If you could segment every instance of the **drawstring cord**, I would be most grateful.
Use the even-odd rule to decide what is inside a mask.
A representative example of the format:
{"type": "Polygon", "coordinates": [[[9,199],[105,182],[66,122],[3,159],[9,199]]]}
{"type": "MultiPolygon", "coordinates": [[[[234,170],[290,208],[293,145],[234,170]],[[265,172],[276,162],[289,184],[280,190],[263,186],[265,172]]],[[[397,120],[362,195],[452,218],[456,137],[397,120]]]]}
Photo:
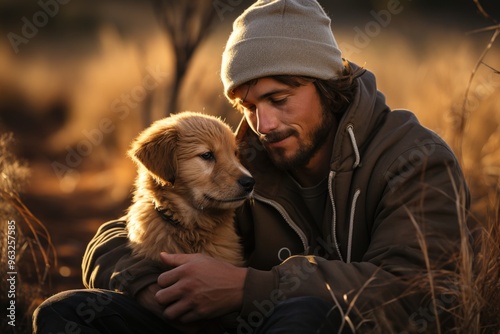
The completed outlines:
{"type": "Polygon", "coordinates": [[[337,238],[336,231],[336,209],[335,200],[333,196],[333,190],[332,186],[334,177],[335,178],[336,174],[334,171],[330,171],[329,175],[328,188],[330,196],[332,208],[332,235],[336,250],[340,260],[344,261],[342,256],[337,238]]]}
{"type": "MultiPolygon", "coordinates": [[[[354,220],[356,205],[357,200],[360,194],[360,189],[357,189],[353,197],[351,208],[349,224],[348,245],[347,250],[346,263],[351,263],[352,244],[354,220]]],[[[356,140],[354,133],[353,125],[349,124],[347,127],[347,131],[349,134],[354,151],[355,155],[355,161],[353,165],[353,169],[358,167],[360,164],[360,155],[356,140]]]]}
{"type": "MultiPolygon", "coordinates": [[[[353,233],[355,212],[356,208],[356,204],[361,192],[360,189],[357,189],[354,194],[351,206],[350,216],[349,223],[348,242],[347,249],[346,263],[351,263],[352,245],[353,233]]],[[[337,252],[341,261],[343,260],[336,234],[336,212],[335,201],[333,195],[332,182],[335,176],[335,172],[331,171],[329,178],[329,189],[333,211],[333,223],[332,230],[333,238],[337,252]]],[[[355,155],[355,161],[352,168],[356,168],[360,166],[360,155],[353,129],[353,125],[349,124],[346,129],[349,135],[353,148],[355,155]]]]}
{"type": "Polygon", "coordinates": [[[354,220],[356,205],[356,203],[361,192],[360,189],[357,189],[353,197],[351,208],[349,224],[348,245],[346,261],[346,263],[350,263],[351,261],[352,245],[353,232],[354,220]]]}
{"type": "Polygon", "coordinates": [[[351,124],[347,126],[347,131],[349,134],[354,151],[355,155],[355,161],[353,165],[353,168],[355,168],[359,166],[360,164],[360,155],[356,140],[353,129],[353,124],[352,126],[351,124]]]}

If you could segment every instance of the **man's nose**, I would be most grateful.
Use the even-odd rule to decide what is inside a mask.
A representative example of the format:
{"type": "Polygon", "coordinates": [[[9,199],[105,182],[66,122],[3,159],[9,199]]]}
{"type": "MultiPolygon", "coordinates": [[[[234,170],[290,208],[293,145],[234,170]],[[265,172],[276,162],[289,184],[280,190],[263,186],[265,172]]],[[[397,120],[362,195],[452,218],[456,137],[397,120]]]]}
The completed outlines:
{"type": "Polygon", "coordinates": [[[256,129],[259,134],[266,134],[272,131],[278,127],[278,119],[273,108],[266,106],[257,106],[256,112],[256,116],[257,120],[256,129]]]}

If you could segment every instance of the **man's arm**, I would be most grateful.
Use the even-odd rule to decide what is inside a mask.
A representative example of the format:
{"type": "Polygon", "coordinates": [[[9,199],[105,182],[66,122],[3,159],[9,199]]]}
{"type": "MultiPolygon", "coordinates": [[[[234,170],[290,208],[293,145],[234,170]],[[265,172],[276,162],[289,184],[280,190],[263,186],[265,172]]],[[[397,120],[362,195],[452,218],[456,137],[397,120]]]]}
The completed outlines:
{"type": "MultiPolygon", "coordinates": [[[[128,239],[125,219],[120,219],[105,223],[99,229],[87,247],[82,264],[83,278],[84,285],[88,288],[96,288],[116,290],[129,294],[136,299],[138,303],[160,317],[165,317],[168,313],[163,305],[158,302],[156,295],[161,289],[157,282],[160,274],[169,270],[169,266],[152,261],[134,257],[131,250],[128,246],[128,239]]],[[[207,322],[183,324],[178,321],[171,321],[170,325],[178,329],[182,332],[198,332],[202,329],[206,329],[214,325],[207,322]]]]}
{"type": "Polygon", "coordinates": [[[126,222],[123,218],[118,220],[114,220],[106,223],[101,226],[87,247],[82,263],[83,284],[88,288],[99,288],[120,291],[136,297],[137,293],[149,286],[156,283],[159,275],[168,268],[156,262],[139,258],[133,256],[131,249],[128,245],[128,239],[126,227],[126,222]]]}

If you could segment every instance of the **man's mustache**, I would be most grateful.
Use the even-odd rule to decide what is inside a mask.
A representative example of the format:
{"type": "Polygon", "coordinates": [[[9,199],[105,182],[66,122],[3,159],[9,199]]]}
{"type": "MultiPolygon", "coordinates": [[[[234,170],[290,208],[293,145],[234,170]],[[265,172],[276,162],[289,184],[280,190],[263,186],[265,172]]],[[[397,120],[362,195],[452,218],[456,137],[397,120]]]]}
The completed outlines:
{"type": "Polygon", "coordinates": [[[288,137],[293,136],[297,136],[298,134],[296,130],[292,129],[287,129],[289,130],[279,131],[274,131],[264,135],[259,135],[259,140],[264,144],[269,144],[273,143],[278,142],[288,137]]]}

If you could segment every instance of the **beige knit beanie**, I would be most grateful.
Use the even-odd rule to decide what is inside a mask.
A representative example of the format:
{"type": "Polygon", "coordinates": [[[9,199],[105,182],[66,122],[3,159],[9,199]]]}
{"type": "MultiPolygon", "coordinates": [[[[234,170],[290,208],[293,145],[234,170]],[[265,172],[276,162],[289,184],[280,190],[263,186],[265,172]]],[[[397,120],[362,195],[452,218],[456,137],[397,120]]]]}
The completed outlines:
{"type": "Polygon", "coordinates": [[[231,97],[233,89],[253,79],[274,75],[294,75],[307,76],[322,79],[333,79],[339,76],[344,68],[341,53],[331,30],[330,19],[316,0],[258,0],[238,17],[233,24],[233,31],[228,40],[222,56],[221,76],[226,96],[231,97]]]}

